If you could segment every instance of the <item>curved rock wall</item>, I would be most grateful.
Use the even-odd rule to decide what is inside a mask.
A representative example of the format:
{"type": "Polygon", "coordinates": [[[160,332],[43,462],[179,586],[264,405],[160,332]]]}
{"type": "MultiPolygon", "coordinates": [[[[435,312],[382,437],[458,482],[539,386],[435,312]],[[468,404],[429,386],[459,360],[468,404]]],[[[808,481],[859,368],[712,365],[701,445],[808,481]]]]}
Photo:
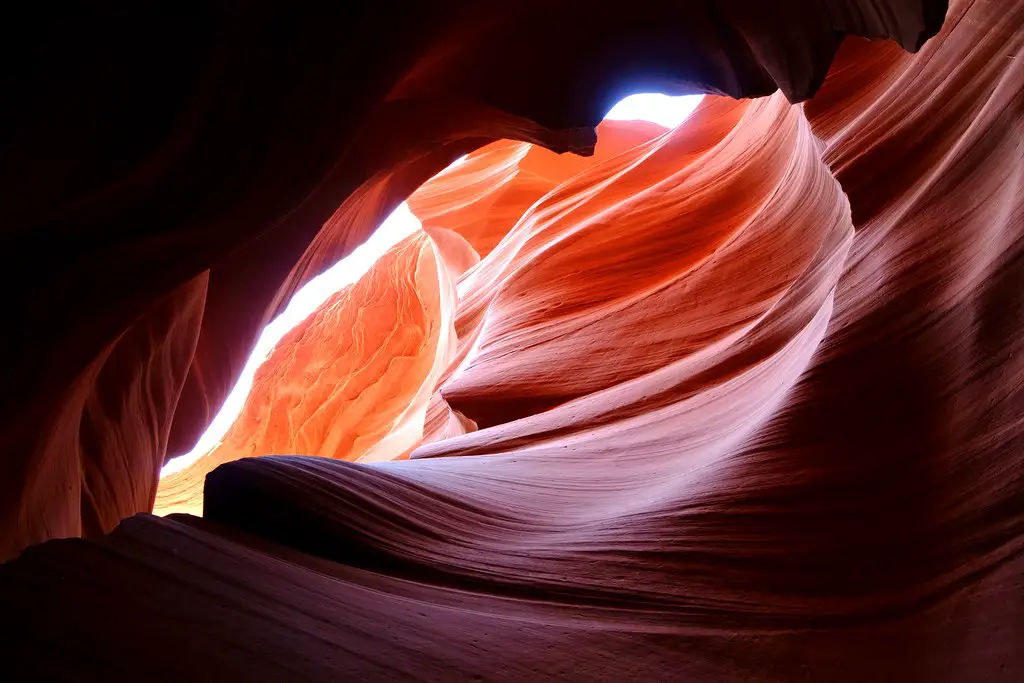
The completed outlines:
{"type": "MultiPolygon", "coordinates": [[[[0,568],[0,614],[19,629],[4,660],[31,679],[76,680],[95,671],[110,680],[145,678],[239,680],[525,680],[1016,681],[1024,677],[1020,638],[1024,617],[1024,537],[1021,351],[1024,136],[1024,2],[956,1],[940,34],[912,56],[887,43],[846,40],[817,98],[803,106],[787,103],[785,88],[813,81],[812,71],[788,70],[783,93],[745,103],[709,96],[687,124],[568,176],[533,203],[479,262],[452,235],[489,236],[471,204],[433,226],[460,276],[455,321],[459,344],[430,404],[425,443],[404,460],[366,464],[297,456],[244,459],[219,467],[206,478],[204,518],[133,516],[107,537],[45,543],[0,568]]],[[[826,26],[871,28],[867,17],[901,18],[897,4],[837,4],[826,26]]],[[[752,54],[775,49],[773,65],[805,63],[818,44],[747,38],[752,54]]],[[[398,187],[381,178],[335,215],[338,221],[372,214],[398,187]]],[[[403,85],[411,91],[453,63],[441,52],[403,85]]],[[[320,252],[307,252],[289,282],[315,270],[320,252]]],[[[794,20],[790,37],[813,26],[794,20]]],[[[762,16],[768,32],[781,18],[762,16]]],[[[719,5],[723,17],[742,5],[719,5]]]]}
{"type": "Polygon", "coordinates": [[[642,0],[624,11],[591,3],[526,0],[497,7],[459,0],[437,6],[420,3],[342,5],[317,14],[290,3],[175,5],[102,4],[57,13],[28,7],[2,43],[11,52],[3,61],[7,98],[0,175],[5,216],[0,249],[12,262],[3,270],[5,291],[19,292],[6,310],[9,333],[4,338],[3,386],[19,387],[1,405],[0,557],[10,558],[30,543],[92,529],[108,531],[125,512],[148,509],[160,459],[189,450],[232,387],[258,334],[299,286],[360,244],[398,202],[455,158],[501,137],[539,143],[557,150],[589,151],[596,122],[622,94],[623,84],[756,97],[780,89],[792,101],[806,99],[819,87],[844,33],[891,38],[914,50],[942,24],[945,0],[802,0],[777,8],[746,0],[687,3],[642,0]],[[159,406],[159,414],[130,409],[120,412],[87,441],[86,404],[120,405],[134,378],[169,360],[174,367],[143,388],[137,404],[159,406]],[[145,321],[176,332],[197,323],[191,293],[203,289],[201,322],[193,353],[188,333],[172,360],[161,340],[125,334],[145,321]],[[144,435],[138,457],[94,444],[117,442],[121,433],[144,435]],[[96,497],[81,491],[116,470],[118,483],[96,497]],[[117,380],[96,383],[102,365],[117,362],[102,374],[117,380]],[[169,296],[180,303],[174,311],[159,308],[169,296]],[[113,344],[132,344],[108,357],[113,344]]]}

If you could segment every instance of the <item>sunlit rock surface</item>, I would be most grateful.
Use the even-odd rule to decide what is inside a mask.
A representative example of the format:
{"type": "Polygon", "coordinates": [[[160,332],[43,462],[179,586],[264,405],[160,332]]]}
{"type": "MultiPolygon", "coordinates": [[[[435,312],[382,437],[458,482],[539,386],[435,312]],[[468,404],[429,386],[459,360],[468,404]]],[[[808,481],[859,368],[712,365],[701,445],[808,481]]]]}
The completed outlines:
{"type": "MultiPolygon", "coordinates": [[[[216,468],[206,479],[203,516],[132,516],[108,536],[43,543],[0,568],[0,614],[14,636],[0,641],[16,680],[342,680],[1018,681],[1024,678],[1024,451],[1021,329],[1024,325],[1024,59],[1024,2],[954,1],[941,33],[911,56],[892,43],[847,39],[817,97],[803,106],[787,102],[816,89],[841,27],[917,48],[943,3],[799,3],[701,4],[721,9],[704,33],[707,49],[705,90],[758,95],[756,71],[783,91],[754,101],[707,97],[689,122],[558,180],[511,221],[503,238],[472,204],[453,212],[419,206],[457,284],[456,349],[429,397],[423,442],[407,459],[365,464],[302,456],[243,459],[216,468]]],[[[498,137],[543,138],[543,128],[508,122],[505,131],[423,161],[410,151],[393,175],[363,183],[313,240],[274,296],[282,298],[384,210],[450,161],[498,137]]],[[[458,49],[422,62],[393,93],[420,95],[434,82],[458,83],[458,49]]],[[[169,357],[198,330],[139,327],[169,357]]],[[[435,179],[435,190],[458,195],[455,173],[489,174],[486,162],[435,179]]],[[[514,93],[556,97],[534,79],[514,93]]],[[[167,306],[203,300],[198,283],[167,306]]],[[[397,129],[390,152],[411,142],[412,129],[397,129]]],[[[68,532],[38,521],[34,538],[68,532]]],[[[74,444],[80,432],[66,427],[52,438],[74,444]]],[[[36,478],[54,498],[64,480],[36,478]]],[[[549,59],[539,23],[535,59],[549,59]]],[[[211,271],[210,291],[227,285],[211,271]]]]}
{"type": "Polygon", "coordinates": [[[441,3],[366,4],[355,14],[345,3],[317,13],[285,2],[256,8],[143,4],[126,11],[105,3],[56,14],[31,5],[12,26],[5,125],[0,184],[5,209],[0,248],[13,265],[0,271],[18,298],[6,308],[6,335],[3,385],[20,387],[5,400],[0,418],[5,457],[0,460],[0,557],[11,558],[29,544],[51,538],[109,531],[127,511],[149,509],[161,460],[191,449],[234,385],[258,335],[303,284],[351,251],[410,193],[458,157],[502,138],[543,144],[555,150],[588,152],[596,141],[593,127],[625,93],[663,89],[756,98],[780,90],[791,102],[803,101],[818,89],[845,34],[891,39],[913,51],[937,31],[944,18],[946,0],[799,0],[782,4],[727,0],[693,3],[646,0],[628,10],[590,2],[521,0],[496,8],[468,0],[441,3]],[[168,362],[174,365],[140,386],[138,406],[154,404],[154,410],[120,409],[133,376],[168,362]],[[122,440],[122,432],[145,436],[125,450],[101,445],[122,440]],[[86,411],[87,401],[114,409],[116,421],[86,411]],[[193,298],[205,288],[200,319],[193,298]],[[91,495],[98,481],[108,484],[104,496],[91,495]],[[153,324],[154,335],[127,333],[153,324]]]}
{"type": "MultiPolygon", "coordinates": [[[[243,410],[219,444],[192,465],[161,480],[154,513],[189,512],[201,514],[204,477],[218,465],[245,457],[277,453],[319,456],[354,461],[388,460],[405,455],[421,441],[426,406],[440,375],[455,353],[454,321],[455,295],[452,275],[430,237],[420,231],[388,250],[360,280],[333,295],[325,304],[283,337],[256,372],[243,410]]],[[[449,250],[458,259],[468,258],[453,239],[449,250]]]]}
{"type": "Polygon", "coordinates": [[[598,139],[593,156],[587,157],[565,154],[559,155],[541,147],[522,142],[500,141],[478,150],[431,179],[409,197],[409,207],[427,229],[440,227],[457,232],[482,256],[487,256],[531,205],[570,177],[663,133],[665,128],[650,122],[606,120],[597,127],[598,139]]]}

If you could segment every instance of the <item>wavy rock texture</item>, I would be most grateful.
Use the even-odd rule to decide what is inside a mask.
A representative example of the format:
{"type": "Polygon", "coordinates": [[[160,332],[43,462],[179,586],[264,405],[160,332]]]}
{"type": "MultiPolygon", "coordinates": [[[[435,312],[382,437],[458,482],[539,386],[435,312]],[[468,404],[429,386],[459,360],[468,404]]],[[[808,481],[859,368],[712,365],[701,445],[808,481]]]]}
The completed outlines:
{"type": "Polygon", "coordinates": [[[493,143],[469,155],[461,162],[433,177],[409,197],[409,206],[427,230],[442,228],[459,233],[482,258],[488,255],[529,207],[564,181],[593,166],[662,134],[665,129],[658,125],[642,121],[610,121],[602,121],[597,127],[598,139],[592,156],[560,155],[532,144],[505,140],[493,143]]]}
{"type": "MultiPolygon", "coordinates": [[[[454,326],[455,292],[451,275],[430,237],[420,231],[386,252],[360,280],[334,294],[318,310],[285,335],[257,371],[243,410],[218,445],[190,466],[165,478],[159,486],[154,513],[186,512],[202,514],[203,483],[207,474],[219,465],[246,457],[273,453],[290,453],[364,462],[387,460],[405,455],[421,441],[426,406],[441,372],[448,366],[455,348],[454,326]]],[[[464,240],[460,246],[457,236],[448,240],[447,249],[460,267],[468,257],[464,240]]]]}
{"type": "Polygon", "coordinates": [[[793,102],[809,98],[820,85],[844,34],[891,38],[915,51],[942,24],[946,0],[795,0],[778,7],[748,0],[689,2],[638,0],[628,10],[581,1],[520,0],[497,7],[469,0],[440,3],[356,3],[314,13],[292,3],[202,5],[106,3],[58,13],[28,7],[1,43],[10,53],[1,61],[7,93],[0,161],[0,196],[5,213],[0,239],[4,291],[19,292],[5,310],[4,337],[1,385],[19,388],[16,394],[0,392],[0,559],[48,538],[109,531],[124,514],[148,509],[161,459],[190,450],[234,384],[258,335],[301,285],[352,250],[413,190],[458,157],[501,138],[540,143],[557,151],[590,151],[600,116],[625,94],[622,87],[763,97],[779,89],[793,102]],[[128,333],[148,324],[176,332],[199,324],[198,339],[180,343],[128,333]],[[133,403],[130,380],[171,362],[133,403]],[[125,439],[124,433],[142,436],[138,455],[99,446],[125,439]],[[90,422],[85,405],[135,406],[108,412],[106,421],[90,422]],[[102,497],[82,493],[115,470],[102,497]]]}
{"type": "MultiPolygon", "coordinates": [[[[336,294],[320,310],[283,338],[258,370],[243,411],[221,443],[193,465],[162,479],[154,509],[157,514],[180,512],[202,513],[203,486],[206,475],[219,465],[245,457],[276,453],[311,455],[354,461],[388,460],[407,455],[423,438],[425,416],[427,441],[477,429],[477,423],[451,407],[439,393],[426,403],[443,372],[447,379],[459,364],[448,366],[457,345],[454,327],[455,292],[446,274],[458,277],[468,270],[502,273],[495,266],[513,261],[524,239],[513,229],[499,255],[481,264],[478,252],[490,253],[528,207],[566,180],[663,134],[666,128],[645,122],[605,121],[598,127],[599,142],[592,157],[560,155],[527,143],[499,142],[488,146],[430,180],[409,198],[429,234],[393,249],[359,283],[336,294]],[[429,242],[436,244],[447,268],[434,258],[419,273],[422,254],[433,254],[429,242]]],[[[471,313],[461,321],[468,339],[459,346],[460,362],[480,337],[473,323],[481,318],[471,313]]],[[[593,183],[586,175],[559,194],[586,194],[576,186],[593,183]]],[[[662,159],[677,158],[671,145],[660,152],[662,159]]],[[[634,167],[636,152],[617,163],[634,167]]],[[[652,180],[648,166],[631,170],[652,180]]],[[[643,271],[650,266],[639,259],[635,265],[643,271]]],[[[550,231],[558,237],[563,228],[554,225],[550,231]]],[[[608,182],[621,185],[617,176],[608,182]]]]}
{"type": "MultiPolygon", "coordinates": [[[[1024,677],[1024,504],[1020,330],[1024,321],[1024,61],[1024,2],[956,1],[940,34],[911,56],[885,43],[846,41],[817,98],[804,106],[788,104],[791,88],[814,82],[813,56],[831,43],[795,40],[816,15],[780,29],[788,11],[762,4],[765,35],[744,35],[752,53],[788,56],[770,62],[784,93],[748,102],[709,97],[686,124],[568,177],[533,204],[479,262],[447,232],[449,260],[469,267],[458,281],[457,350],[430,403],[442,418],[408,460],[366,464],[297,456],[244,459],[217,468],[206,479],[204,517],[137,515],[103,538],[50,542],[0,568],[0,612],[12,627],[4,660],[26,679],[309,680],[527,680],[1016,681],[1024,677]]],[[[904,15],[894,3],[820,4],[831,28],[904,15]]],[[[336,213],[337,222],[365,215],[391,191],[383,180],[336,213]]],[[[467,226],[485,225],[468,205],[449,229],[476,238],[467,226]]],[[[309,252],[291,276],[299,276],[324,252],[309,252]]],[[[722,17],[744,4],[721,4],[722,17]]],[[[437,73],[451,65],[438,54],[437,73]]]]}

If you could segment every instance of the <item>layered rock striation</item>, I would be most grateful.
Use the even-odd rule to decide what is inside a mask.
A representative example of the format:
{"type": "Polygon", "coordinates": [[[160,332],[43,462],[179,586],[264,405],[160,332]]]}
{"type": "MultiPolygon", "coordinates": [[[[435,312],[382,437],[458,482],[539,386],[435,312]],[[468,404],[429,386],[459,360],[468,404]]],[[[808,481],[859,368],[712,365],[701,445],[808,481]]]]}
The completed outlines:
{"type": "MultiPolygon", "coordinates": [[[[481,148],[409,198],[428,232],[409,239],[432,284],[449,277],[451,344],[442,364],[425,349],[411,386],[429,386],[419,445],[402,459],[368,463],[286,454],[236,460],[211,471],[205,480],[203,517],[136,515],[108,535],[45,543],[0,568],[0,612],[15,635],[4,659],[26,680],[132,679],[255,680],[525,680],[1016,681],[1024,675],[1019,643],[1024,623],[1024,481],[1020,331],[1024,325],[1024,106],[1024,2],[954,1],[939,34],[921,45],[943,16],[939,2],[787,3],[785,8],[722,2],[682,10],[698,89],[714,91],[685,124],[665,132],[619,124],[637,137],[587,162],[536,159],[518,142],[491,143],[497,136],[558,146],[548,130],[577,122],[569,110],[456,131],[455,124],[431,143],[403,128],[379,152],[393,169],[359,185],[296,258],[275,302],[357,240],[355,231],[459,155],[481,148]],[[898,40],[884,43],[839,37],[837,30],[898,40]]],[[[167,329],[140,317],[134,334],[158,341],[169,366],[146,365],[155,373],[202,377],[216,329],[195,311],[189,323],[167,329]],[[174,365],[178,349],[199,336],[191,366],[174,365]]],[[[459,77],[460,43],[453,40],[404,76],[391,92],[397,107],[459,77]]],[[[510,101],[547,102],[564,83],[552,78],[509,89],[486,104],[497,119],[510,101]]],[[[217,270],[162,303],[227,302],[217,270]]],[[[102,424],[90,387],[126,387],[118,374],[73,386],[93,424],[102,424]]],[[[543,29],[521,68],[553,61],[543,29]]],[[[505,30],[529,16],[529,3],[490,18],[505,30]]],[[[484,31],[472,35],[480,63],[501,44],[484,31]]],[[[423,285],[402,290],[386,277],[369,278],[422,303],[423,285]]],[[[435,99],[437,122],[469,110],[435,99]]],[[[280,367],[293,368],[298,345],[282,344],[280,367]]],[[[292,343],[332,315],[324,308],[292,343]]],[[[608,16],[597,10],[579,21],[591,28],[608,16]]],[[[623,12],[616,30],[626,36],[635,22],[623,12]]],[[[164,410],[147,411],[168,435],[164,410]]],[[[395,274],[399,250],[379,268],[395,274]]],[[[286,383],[266,382],[267,393],[287,391],[286,383]]],[[[653,23],[646,44],[659,56],[653,23]]],[[[71,443],[82,431],[52,432],[71,443]]]]}

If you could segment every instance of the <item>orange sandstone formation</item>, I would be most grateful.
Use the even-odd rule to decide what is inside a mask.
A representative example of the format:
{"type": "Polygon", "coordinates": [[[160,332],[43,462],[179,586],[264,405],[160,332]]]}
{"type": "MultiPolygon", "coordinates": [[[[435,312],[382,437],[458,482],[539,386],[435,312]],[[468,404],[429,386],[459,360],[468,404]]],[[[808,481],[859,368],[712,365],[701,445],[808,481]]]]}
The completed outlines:
{"type": "MultiPolygon", "coordinates": [[[[946,3],[903,0],[771,3],[718,1],[605,8],[569,2],[411,13],[423,38],[366,65],[383,104],[358,119],[360,136],[344,137],[347,119],[324,121],[323,136],[289,125],[317,114],[351,110],[304,90],[338,78],[330,60],[339,41],[310,41],[301,21],[275,23],[310,51],[284,52],[305,70],[279,111],[232,124],[297,135],[269,156],[283,172],[233,177],[207,218],[225,244],[217,259],[209,232],[159,233],[121,244],[141,271],[155,245],[203,245],[190,271],[178,261],[138,280],[176,292],[130,317],[127,294],[106,303],[119,268],[80,297],[110,315],[87,325],[78,313],[47,331],[82,329],[78,356],[59,357],[16,414],[34,418],[6,434],[31,476],[15,489],[8,554],[41,537],[73,534],[87,517],[99,527],[155,484],[154,454],[192,428],[168,423],[171,377],[187,404],[215,403],[249,332],[299,284],[356,243],[381,214],[456,157],[504,137],[564,148],[585,146],[599,76],[641,70],[712,93],[687,123],[540,183],[511,143],[497,145],[433,180],[414,201],[435,241],[416,236],[435,273],[459,274],[450,363],[429,383],[423,442],[407,459],[368,463],[286,454],[230,461],[206,476],[203,517],[135,515],[107,535],[44,543],[0,567],[3,663],[18,680],[354,680],[1017,681],[1024,678],[1024,463],[1022,331],[1024,324],[1024,0],[956,0],[935,37],[946,3]],[[258,303],[232,314],[261,257],[275,265],[258,303]],[[237,252],[229,249],[247,215],[267,220],[237,252]],[[76,384],[57,382],[94,356],[98,344],[104,354],[76,384]],[[842,33],[894,38],[900,45],[849,38],[836,55],[842,33]],[[465,200],[447,211],[429,193],[465,200]],[[307,135],[329,142],[305,155],[307,135]],[[194,345],[190,367],[176,362],[194,345]]],[[[58,206],[88,229],[102,216],[128,232],[131,197],[153,210],[188,195],[162,172],[176,157],[158,155],[135,175],[58,206]]],[[[225,97],[225,115],[238,112],[247,83],[221,94],[215,69],[201,97],[225,97]]],[[[247,64],[262,54],[243,24],[227,32],[247,64]]],[[[176,128],[184,141],[212,113],[197,104],[176,128]]],[[[267,79],[298,69],[277,50],[267,79]]],[[[233,74],[233,52],[212,51],[220,69],[233,74]]]]}
{"type": "Polygon", "coordinates": [[[161,459],[190,449],[234,384],[257,335],[302,284],[353,249],[402,199],[456,158],[503,137],[586,154],[596,141],[593,127],[627,86],[757,97],[779,90],[792,102],[808,99],[819,88],[844,34],[890,39],[915,51],[943,24],[946,0],[797,0],[780,7],[742,0],[697,3],[644,0],[626,10],[573,0],[557,3],[521,0],[495,8],[464,0],[443,3],[341,6],[320,14],[274,1],[263,7],[93,6],[57,15],[28,7],[9,41],[6,120],[2,159],[5,216],[0,249],[14,265],[3,270],[19,300],[7,307],[5,337],[3,386],[20,387],[0,412],[0,430],[6,455],[0,462],[0,558],[46,539],[109,532],[125,514],[150,508],[161,459]]]}
{"type": "MultiPolygon", "coordinates": [[[[557,187],[522,218],[503,244],[462,281],[460,319],[486,316],[475,338],[475,351],[440,389],[451,405],[483,427],[507,423],[669,368],[678,361],[692,361],[712,347],[717,357],[769,319],[789,315],[783,300],[807,270],[828,281],[817,286],[821,300],[810,311],[825,305],[852,231],[845,198],[819,157],[818,146],[799,110],[777,97],[750,103],[719,99],[706,101],[688,123],[557,187]]],[[[564,408],[567,429],[593,428],[576,406],[564,408]]],[[[553,429],[551,414],[545,414],[546,430],[553,429]]],[[[526,422],[517,422],[521,439],[526,422]]],[[[653,395],[644,397],[650,409],[653,395]]]]}
{"type": "Polygon", "coordinates": [[[449,271],[427,234],[419,232],[390,249],[359,281],[334,294],[318,310],[285,335],[257,371],[242,412],[218,445],[190,466],[161,480],[154,512],[201,512],[205,475],[219,465],[245,457],[274,453],[309,455],[364,462],[393,459],[409,452],[421,439],[426,406],[441,371],[447,367],[454,350],[454,287],[449,271]]]}
{"type": "Polygon", "coordinates": [[[587,157],[565,154],[559,155],[541,147],[521,142],[499,141],[470,154],[460,163],[432,178],[409,197],[409,206],[427,230],[436,227],[452,230],[463,236],[482,257],[487,255],[509,231],[526,209],[565,180],[601,162],[663,133],[665,129],[658,125],[642,121],[604,121],[597,127],[598,137],[593,156],[587,157]]]}

